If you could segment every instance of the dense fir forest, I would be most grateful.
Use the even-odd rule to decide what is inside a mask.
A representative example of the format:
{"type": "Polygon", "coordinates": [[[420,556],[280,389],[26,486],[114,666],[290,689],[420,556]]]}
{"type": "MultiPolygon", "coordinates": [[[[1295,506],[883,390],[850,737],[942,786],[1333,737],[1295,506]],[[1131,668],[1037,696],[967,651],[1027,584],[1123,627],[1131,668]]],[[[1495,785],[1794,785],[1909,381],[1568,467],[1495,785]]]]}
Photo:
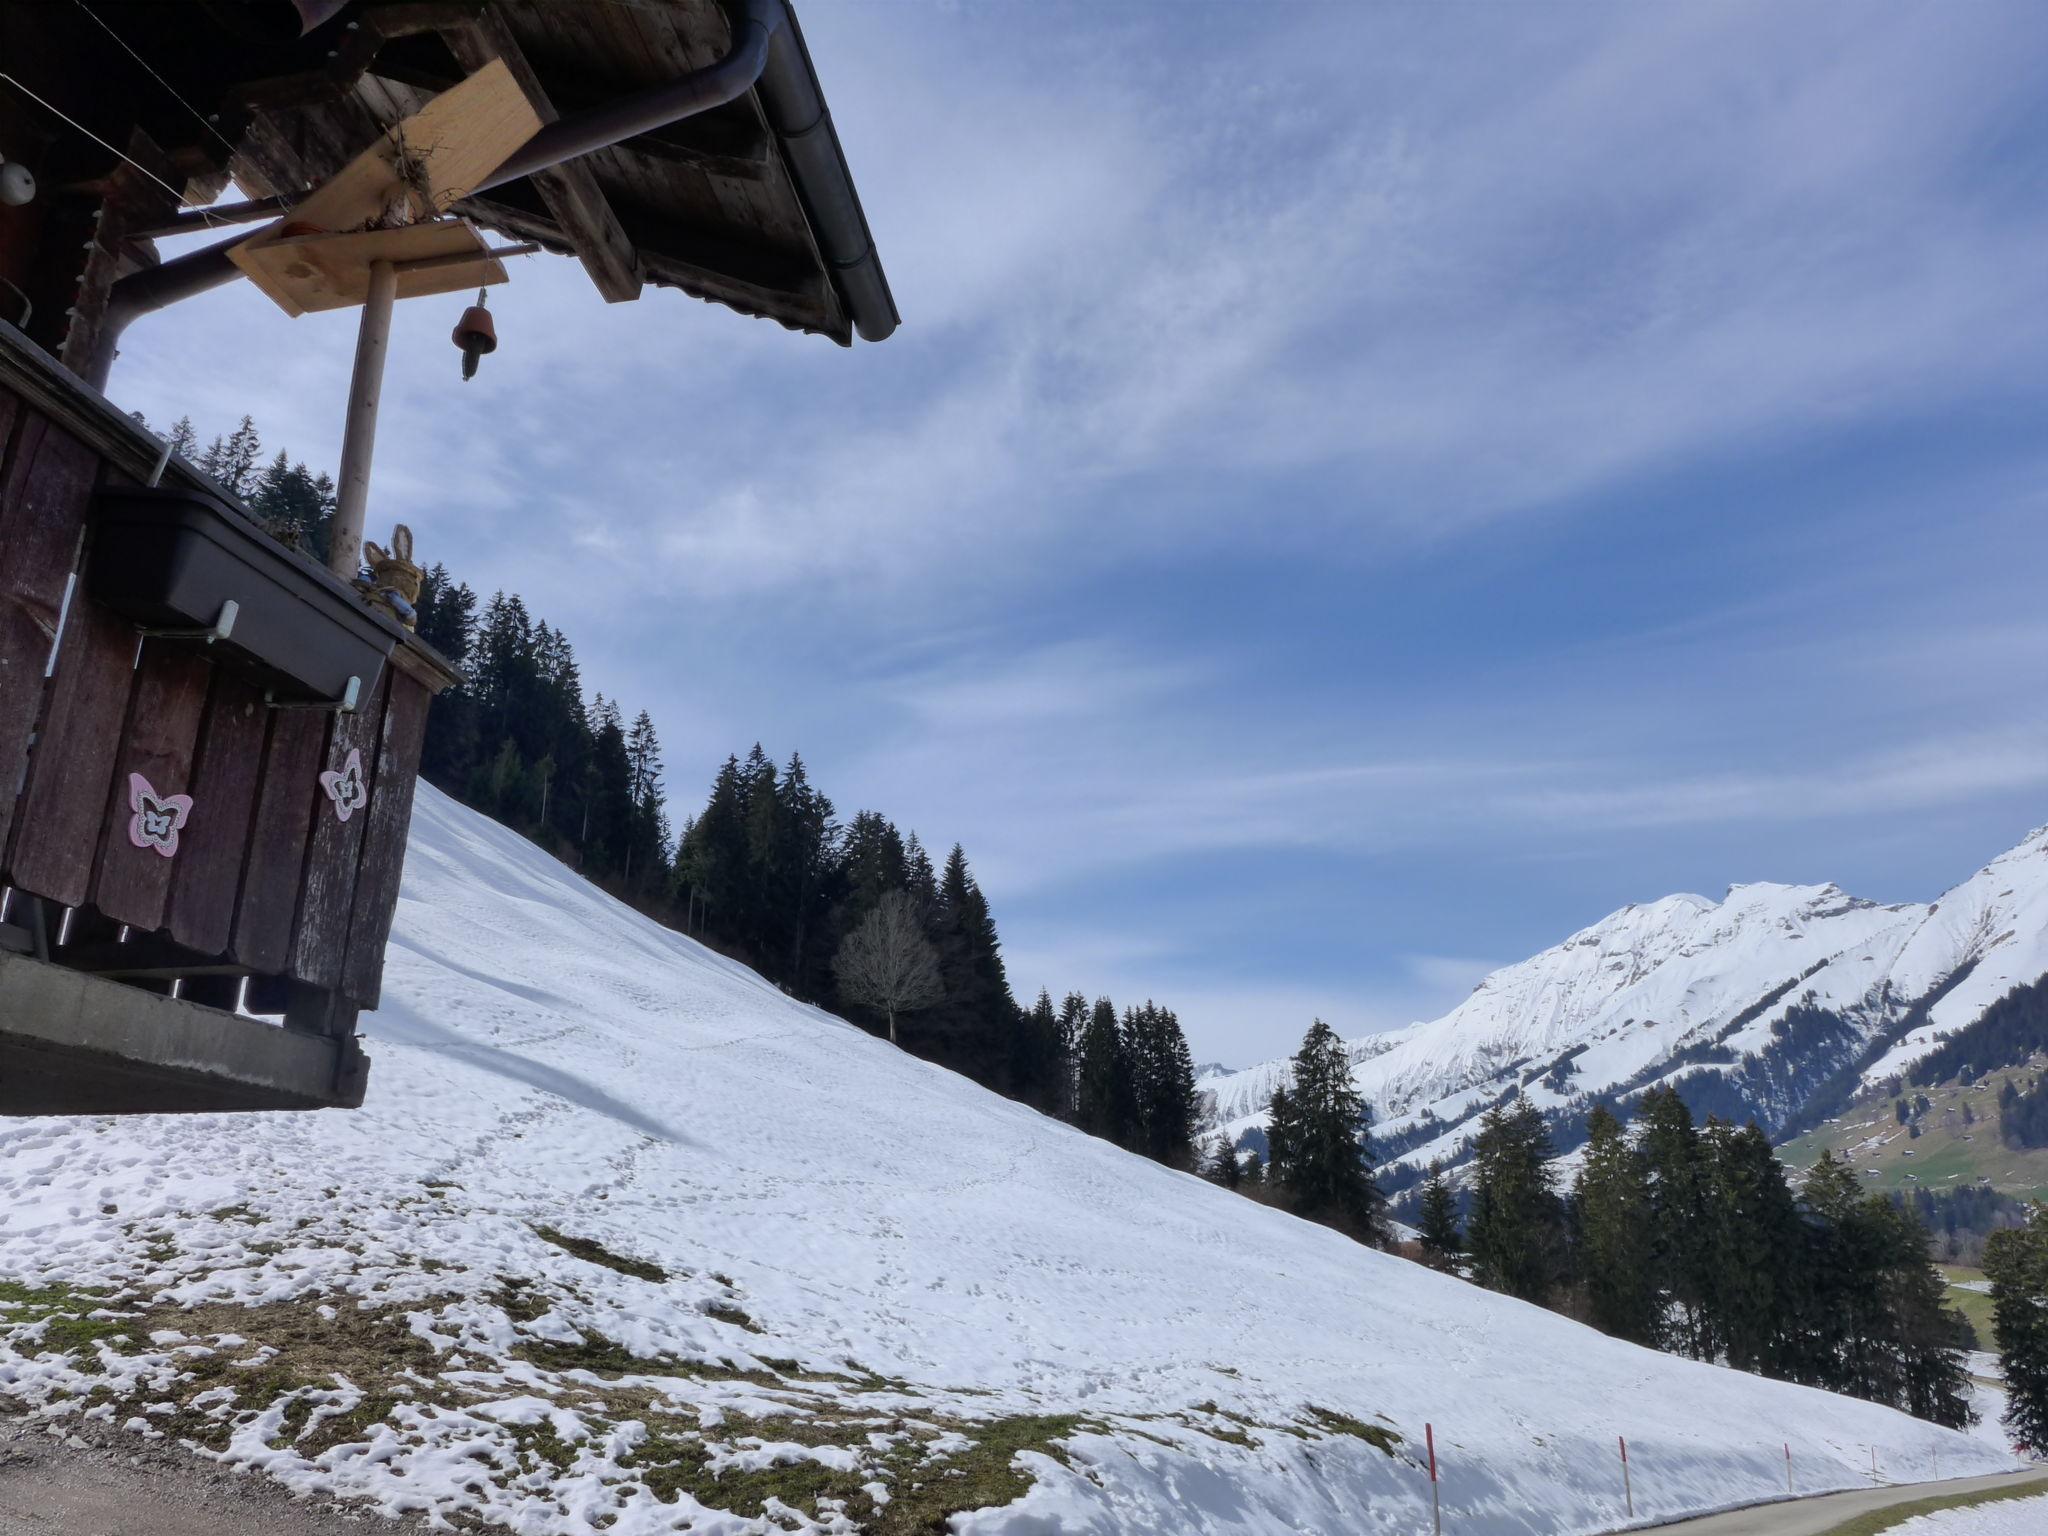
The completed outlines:
{"type": "Polygon", "coordinates": [[[2010,1079],[2003,1084],[1999,1099],[2001,1139],[2006,1146],[2018,1149],[2048,1147],[2048,1076],[2037,1076],[2023,1089],[2010,1079]]]}
{"type": "MultiPolygon", "coordinates": [[[[430,713],[421,774],[438,788],[530,837],[615,896],[752,967],[790,993],[882,1033],[891,1022],[868,988],[851,984],[850,956],[873,943],[885,906],[908,911],[907,954],[890,956],[931,982],[893,1021],[901,1047],[1132,1150],[1176,1166],[1192,1167],[1199,1110],[1192,1057],[1175,1013],[1152,1002],[1124,1008],[1074,992],[1056,1007],[1048,990],[1022,1008],[1011,991],[992,910],[957,842],[937,864],[918,837],[872,809],[843,821],[798,754],[778,765],[759,745],[719,767],[703,807],[676,824],[665,799],[663,749],[649,712],[586,690],[570,639],[511,594],[480,595],[438,563],[426,571],[416,615],[418,635],[462,668],[466,681],[442,694],[430,713]]],[[[246,415],[234,432],[200,449],[189,418],[171,428],[170,446],[247,504],[279,540],[323,559],[335,496],[331,480],[280,452],[266,462],[256,425],[246,415]]]]}
{"type": "Polygon", "coordinates": [[[1988,1007],[1976,1021],[1946,1037],[1939,1046],[1916,1060],[1908,1071],[1911,1083],[1925,1086],[1965,1075],[1978,1076],[1999,1068],[2025,1065],[2037,1053],[2048,1049],[2048,977],[2016,987],[1988,1007]]]}
{"type": "Polygon", "coordinates": [[[1489,1110],[1480,1122],[1461,1232],[1455,1195],[1441,1169],[1432,1169],[1419,1206],[1424,1258],[1442,1268],[1464,1268],[1477,1283],[1566,1313],[1632,1342],[1885,1403],[1938,1423],[1959,1427],[1970,1420],[1968,1379],[1960,1351],[1972,1343],[1967,1323],[1946,1302],[1946,1283],[1932,1262],[1928,1232],[1916,1210],[1860,1188],[1853,1170],[1824,1153],[1796,1195],[1767,1136],[1753,1123],[1741,1128],[1711,1117],[1698,1126],[1680,1093],[1664,1087],[1641,1097],[1635,1134],[1603,1106],[1592,1111],[1584,1160],[1570,1190],[1557,1188],[1547,1124],[1531,1103],[1518,1097],[1489,1110]]]}

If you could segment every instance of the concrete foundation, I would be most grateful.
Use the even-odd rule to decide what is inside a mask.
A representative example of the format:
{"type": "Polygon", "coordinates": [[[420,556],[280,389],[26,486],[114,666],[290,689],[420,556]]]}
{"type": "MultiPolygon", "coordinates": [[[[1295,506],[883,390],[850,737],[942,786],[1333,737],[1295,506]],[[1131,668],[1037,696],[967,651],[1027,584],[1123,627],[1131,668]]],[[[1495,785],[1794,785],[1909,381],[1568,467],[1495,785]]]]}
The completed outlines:
{"type": "Polygon", "coordinates": [[[354,1038],[291,1030],[0,950],[0,1115],[159,1113],[361,1106],[369,1062],[354,1038]]]}

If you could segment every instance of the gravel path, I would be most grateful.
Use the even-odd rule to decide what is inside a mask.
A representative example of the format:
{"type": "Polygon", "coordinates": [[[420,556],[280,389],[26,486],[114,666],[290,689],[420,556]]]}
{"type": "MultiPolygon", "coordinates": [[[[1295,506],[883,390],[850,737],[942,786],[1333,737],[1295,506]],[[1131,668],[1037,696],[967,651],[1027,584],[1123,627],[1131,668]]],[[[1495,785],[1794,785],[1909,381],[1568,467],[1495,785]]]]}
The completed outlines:
{"type": "Polygon", "coordinates": [[[19,1419],[0,1418],[0,1536],[411,1536],[427,1527],[298,1500],[261,1475],[224,1470],[182,1449],[146,1442],[134,1433],[72,1422],[51,1429],[19,1419]]]}
{"type": "MultiPolygon", "coordinates": [[[[2034,1481],[2048,1494],[2048,1470],[1892,1486],[1765,1504],[1656,1527],[1675,1536],[1821,1536],[1857,1515],[1939,1495],[2005,1487],[2034,1481]]],[[[1991,1505],[1981,1510],[1950,1511],[1956,1524],[1925,1526],[1934,1515],[1896,1528],[1896,1532],[1927,1536],[2005,1536],[2006,1526],[1987,1524],[1996,1512],[2014,1508],[2036,1510],[2043,1503],[2032,1498],[1991,1505]]],[[[2038,1536],[2044,1528],[2037,1514],[2010,1529],[2021,1536],[2038,1536]]]]}

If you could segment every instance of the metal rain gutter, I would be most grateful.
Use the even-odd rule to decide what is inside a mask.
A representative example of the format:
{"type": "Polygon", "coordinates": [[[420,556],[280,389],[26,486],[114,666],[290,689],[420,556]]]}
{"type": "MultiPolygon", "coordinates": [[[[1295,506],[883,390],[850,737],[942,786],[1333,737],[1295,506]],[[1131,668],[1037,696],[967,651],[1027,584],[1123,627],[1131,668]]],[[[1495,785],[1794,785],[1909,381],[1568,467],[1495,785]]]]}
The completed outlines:
{"type": "Polygon", "coordinates": [[[759,101],[778,140],[821,253],[860,336],[871,343],[891,336],[900,320],[849,169],[794,14],[779,0],[766,0],[780,15],[758,85],[759,101]]]}

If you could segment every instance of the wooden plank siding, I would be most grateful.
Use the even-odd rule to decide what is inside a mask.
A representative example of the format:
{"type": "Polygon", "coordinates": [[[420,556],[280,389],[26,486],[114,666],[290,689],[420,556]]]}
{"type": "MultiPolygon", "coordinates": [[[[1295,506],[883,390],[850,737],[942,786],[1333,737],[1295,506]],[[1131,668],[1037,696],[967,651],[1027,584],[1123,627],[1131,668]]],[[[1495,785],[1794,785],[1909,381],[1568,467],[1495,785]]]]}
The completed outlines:
{"type": "Polygon", "coordinates": [[[229,949],[237,896],[255,816],[269,718],[260,690],[228,670],[216,667],[193,764],[190,789],[195,801],[182,847],[173,863],[166,928],[175,942],[205,954],[222,954],[229,949]]]}
{"type": "Polygon", "coordinates": [[[14,883],[65,906],[81,906],[89,892],[131,688],[136,637],[134,627],[94,603],[75,597],[51,684],[45,723],[33,752],[9,869],[14,883]]]}
{"type": "MultiPolygon", "coordinates": [[[[352,911],[357,864],[368,819],[368,804],[342,821],[333,802],[316,785],[312,834],[308,844],[287,969],[297,979],[331,991],[341,983],[352,911]]],[[[395,668],[387,665],[371,695],[354,714],[335,716],[322,767],[341,772],[352,750],[359,752],[372,806],[376,803],[381,783],[378,758],[386,703],[395,668]]]]}
{"type": "Polygon", "coordinates": [[[8,444],[5,467],[0,472],[0,852],[8,846],[18,805],[17,798],[45,691],[44,672],[66,583],[75,558],[99,463],[93,449],[0,391],[0,416],[8,425],[0,440],[8,444]]]}
{"type": "Polygon", "coordinates": [[[190,792],[192,761],[213,667],[187,643],[145,641],[133,677],[128,714],[107,787],[97,869],[89,900],[110,918],[149,933],[161,927],[175,863],[188,852],[193,841],[188,828],[179,834],[180,854],[168,859],[153,848],[137,848],[129,838],[131,774],[140,774],[160,796],[190,792]]]}
{"type": "Polygon", "coordinates": [[[306,847],[310,837],[315,800],[322,799],[317,779],[329,726],[327,717],[307,712],[284,712],[271,717],[246,857],[246,870],[237,899],[229,956],[259,972],[276,974],[286,970],[306,847]]]}
{"type": "Polygon", "coordinates": [[[379,1001],[383,963],[401,879],[417,775],[431,696],[424,684],[389,667],[389,695],[382,726],[375,783],[371,800],[359,815],[367,818],[356,882],[341,983],[342,994],[364,1009],[374,1009],[379,1001]]]}
{"type": "MultiPolygon", "coordinates": [[[[70,912],[57,961],[122,977],[144,990],[167,990],[181,976],[191,999],[232,1008],[248,974],[252,1004],[321,1006],[344,1033],[361,1005],[378,997],[431,697],[457,676],[446,662],[407,635],[355,714],[270,707],[261,682],[236,660],[188,638],[143,636],[135,622],[75,588],[47,678],[68,578],[81,564],[96,490],[135,483],[156,454],[152,437],[0,326],[0,882],[70,912]],[[190,794],[193,805],[172,858],[130,842],[130,774],[140,774],[159,795],[190,794]],[[359,751],[370,798],[342,823],[318,779],[323,768],[343,769],[351,748],[359,751]]],[[[165,482],[219,498],[220,490],[174,459],[165,482]]]]}

